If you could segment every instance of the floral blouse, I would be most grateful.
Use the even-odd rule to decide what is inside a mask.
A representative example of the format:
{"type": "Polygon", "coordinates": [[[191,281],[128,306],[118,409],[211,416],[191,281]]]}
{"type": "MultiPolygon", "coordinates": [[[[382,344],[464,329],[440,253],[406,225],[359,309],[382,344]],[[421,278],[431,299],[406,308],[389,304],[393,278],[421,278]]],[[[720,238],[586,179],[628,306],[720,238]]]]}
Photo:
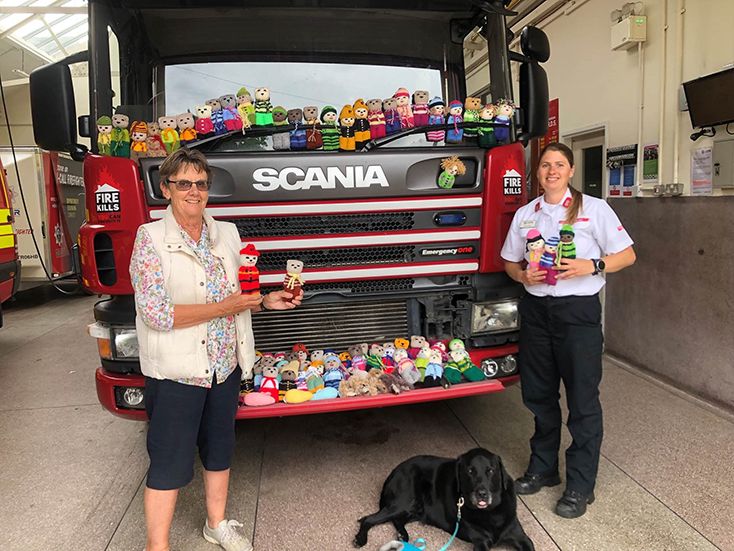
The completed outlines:
{"type": "MultiPolygon", "coordinates": [[[[143,228],[138,233],[131,259],[132,282],[135,292],[135,299],[138,311],[146,325],[158,331],[173,331],[174,313],[174,306],[165,286],[160,258],[153,246],[149,233],[143,228]]],[[[212,375],[205,378],[193,378],[177,379],[180,383],[210,388],[215,374],[220,385],[237,368],[236,348],[236,330],[233,316],[213,318],[207,324],[207,352],[212,375]]],[[[179,225],[179,230],[186,244],[194,254],[205,270],[206,280],[206,303],[220,302],[230,294],[226,273],[220,259],[216,258],[211,252],[207,226],[204,223],[201,236],[197,244],[179,225]]]]}

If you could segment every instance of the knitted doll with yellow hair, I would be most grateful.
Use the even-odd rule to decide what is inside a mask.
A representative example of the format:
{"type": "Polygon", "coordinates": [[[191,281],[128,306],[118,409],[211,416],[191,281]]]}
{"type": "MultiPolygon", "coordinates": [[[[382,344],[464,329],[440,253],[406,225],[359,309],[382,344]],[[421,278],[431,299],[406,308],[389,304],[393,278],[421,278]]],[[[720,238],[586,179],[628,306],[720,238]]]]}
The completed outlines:
{"type": "Polygon", "coordinates": [[[455,182],[455,178],[457,174],[462,175],[466,174],[466,168],[463,162],[456,156],[452,156],[441,161],[441,167],[444,171],[439,175],[438,182],[438,186],[445,189],[451,189],[455,182]]]}

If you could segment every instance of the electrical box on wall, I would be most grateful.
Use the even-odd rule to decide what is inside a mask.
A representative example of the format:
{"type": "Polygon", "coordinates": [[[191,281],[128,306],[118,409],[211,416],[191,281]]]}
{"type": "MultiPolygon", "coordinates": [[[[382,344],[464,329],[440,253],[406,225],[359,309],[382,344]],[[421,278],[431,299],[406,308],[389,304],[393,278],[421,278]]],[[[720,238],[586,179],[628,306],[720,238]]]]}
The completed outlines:
{"type": "Polygon", "coordinates": [[[611,49],[618,50],[628,49],[637,45],[638,43],[646,41],[646,16],[642,15],[631,15],[612,25],[611,30],[611,49]]]}
{"type": "Polygon", "coordinates": [[[712,184],[714,188],[734,188],[734,140],[723,140],[714,142],[713,147],[713,173],[712,184]]]}

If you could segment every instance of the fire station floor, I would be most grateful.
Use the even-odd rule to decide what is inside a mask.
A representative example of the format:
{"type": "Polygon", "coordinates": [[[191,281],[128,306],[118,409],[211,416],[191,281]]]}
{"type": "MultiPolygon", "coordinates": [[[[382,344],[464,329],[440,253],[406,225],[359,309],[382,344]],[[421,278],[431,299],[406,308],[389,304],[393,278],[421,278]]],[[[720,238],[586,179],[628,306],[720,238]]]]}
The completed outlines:
{"type": "MultiPolygon", "coordinates": [[[[96,400],[93,375],[98,358],[94,341],[85,335],[96,297],[62,297],[46,290],[24,293],[5,309],[5,325],[0,331],[0,472],[0,549],[7,551],[91,550],[142,551],[144,547],[143,489],[146,469],[145,424],[116,418],[103,410],[96,400]]],[[[240,422],[237,428],[237,446],[232,473],[228,515],[243,521],[257,551],[342,551],[350,549],[358,517],[376,510],[382,480],[398,462],[415,454],[457,455],[479,444],[501,455],[510,474],[519,476],[526,465],[532,420],[522,405],[518,386],[501,393],[451,401],[346,413],[240,422]]],[[[582,519],[563,520],[551,512],[562,485],[519,500],[518,515],[537,550],[631,551],[734,550],[734,419],[728,414],[606,359],[602,393],[606,421],[596,500],[582,519]]],[[[198,465],[196,479],[180,493],[172,534],[173,551],[215,549],[200,536],[204,516],[201,474],[198,465]]],[[[415,523],[408,526],[411,537],[426,537],[429,551],[439,550],[449,535],[415,523]]],[[[392,527],[385,525],[371,530],[367,550],[375,550],[393,537],[392,527]]],[[[457,540],[450,550],[470,550],[470,545],[457,540]]]]}

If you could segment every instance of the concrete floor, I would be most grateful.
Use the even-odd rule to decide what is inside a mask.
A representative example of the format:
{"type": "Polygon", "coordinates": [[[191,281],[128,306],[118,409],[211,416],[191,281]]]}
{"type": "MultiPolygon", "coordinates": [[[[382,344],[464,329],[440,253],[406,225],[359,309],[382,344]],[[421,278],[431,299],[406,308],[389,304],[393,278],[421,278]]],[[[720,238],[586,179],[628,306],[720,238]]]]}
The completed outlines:
{"type": "MultiPolygon", "coordinates": [[[[137,551],[144,549],[143,487],[146,469],[145,424],[119,419],[102,410],[96,399],[93,374],[97,364],[96,343],[84,333],[91,320],[94,297],[59,297],[48,292],[31,292],[5,308],[5,326],[0,331],[0,451],[0,548],[4,551],[90,550],[137,551]]],[[[513,477],[521,474],[526,464],[532,421],[522,405],[518,387],[499,394],[437,403],[336,414],[243,422],[238,424],[237,449],[232,474],[229,515],[244,522],[258,551],[348,551],[359,517],[375,510],[382,481],[396,463],[420,453],[454,456],[478,444],[499,453],[513,477]]],[[[734,423],[731,416],[606,361],[602,393],[605,415],[605,437],[595,502],[581,520],[562,520],[551,511],[562,485],[520,500],[519,518],[539,551],[563,550],[608,551],[734,550],[734,423]]],[[[202,539],[203,491],[200,474],[181,494],[171,539],[174,551],[215,549],[202,539]]],[[[408,526],[411,537],[426,537],[429,551],[438,550],[447,540],[446,533],[415,524],[408,526]]],[[[367,550],[374,550],[394,536],[389,525],[372,529],[367,550]]],[[[469,550],[471,546],[457,541],[450,550],[469,550]]]]}

